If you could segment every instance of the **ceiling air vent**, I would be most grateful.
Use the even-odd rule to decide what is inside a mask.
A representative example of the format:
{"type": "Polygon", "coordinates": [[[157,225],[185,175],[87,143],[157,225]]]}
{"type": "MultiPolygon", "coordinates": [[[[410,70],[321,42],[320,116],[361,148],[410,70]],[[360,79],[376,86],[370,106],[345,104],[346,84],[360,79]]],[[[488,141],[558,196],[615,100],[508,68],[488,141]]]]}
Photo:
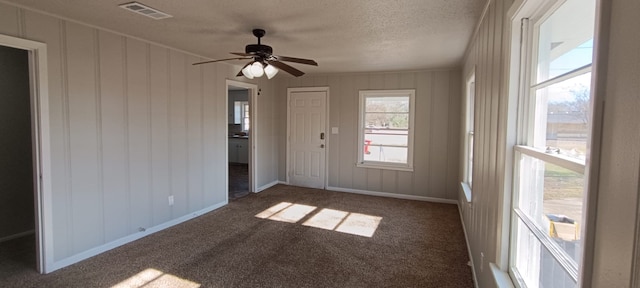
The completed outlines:
{"type": "Polygon", "coordinates": [[[119,7],[157,20],[174,17],[170,15],[153,8],[147,6],[137,2],[129,2],[131,3],[120,4],[119,7]]]}

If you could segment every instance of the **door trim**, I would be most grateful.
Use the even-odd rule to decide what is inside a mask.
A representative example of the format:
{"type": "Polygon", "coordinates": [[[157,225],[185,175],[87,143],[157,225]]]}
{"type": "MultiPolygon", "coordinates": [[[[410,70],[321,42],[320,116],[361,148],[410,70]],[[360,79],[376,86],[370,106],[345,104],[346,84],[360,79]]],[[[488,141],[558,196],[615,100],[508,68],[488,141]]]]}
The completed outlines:
{"type": "Polygon", "coordinates": [[[40,273],[47,273],[53,270],[53,232],[52,205],[51,152],[49,113],[48,79],[47,68],[47,51],[45,43],[38,42],[6,35],[0,34],[0,45],[25,50],[29,52],[29,75],[31,102],[31,116],[33,144],[34,194],[36,246],[36,270],[40,273]]]}
{"type": "MultiPolygon", "coordinates": [[[[249,169],[249,192],[256,193],[257,191],[257,158],[257,143],[258,127],[256,119],[258,115],[257,110],[259,90],[257,85],[255,84],[226,79],[225,103],[226,103],[225,107],[229,107],[229,86],[239,87],[248,89],[249,93],[249,116],[250,122],[249,145],[249,161],[248,165],[249,169]]],[[[229,185],[228,180],[229,175],[228,164],[228,125],[225,125],[225,160],[226,158],[225,164],[228,166],[225,168],[226,174],[225,178],[226,200],[228,204],[229,185]]]]}
{"type": "MultiPolygon", "coordinates": [[[[291,160],[290,151],[290,112],[291,114],[290,108],[291,94],[297,92],[326,92],[325,111],[325,131],[330,131],[329,119],[330,111],[330,90],[328,86],[324,86],[322,87],[305,87],[287,88],[287,100],[286,104],[287,110],[287,118],[286,153],[286,183],[290,185],[290,175],[291,169],[290,158],[291,160]]],[[[323,184],[325,190],[328,186],[329,156],[329,152],[331,133],[325,132],[325,167],[323,184]]]]}

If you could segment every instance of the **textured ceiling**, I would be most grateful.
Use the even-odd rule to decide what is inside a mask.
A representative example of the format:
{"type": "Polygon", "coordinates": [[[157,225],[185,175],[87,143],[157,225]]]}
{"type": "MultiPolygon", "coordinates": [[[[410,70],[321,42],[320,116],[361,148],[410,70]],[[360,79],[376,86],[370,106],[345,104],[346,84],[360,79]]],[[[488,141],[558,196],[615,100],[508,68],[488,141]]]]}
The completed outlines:
{"type": "MultiPolygon", "coordinates": [[[[247,0],[142,0],[138,2],[171,14],[174,18],[155,20],[118,8],[119,4],[131,2],[124,0],[4,0],[12,3],[61,16],[162,44],[213,59],[233,57],[228,52],[244,52],[244,45],[256,43],[256,39],[251,33],[252,28],[264,28],[267,32],[261,43],[272,46],[276,55],[315,59],[319,63],[318,67],[292,64],[307,73],[358,72],[412,70],[458,66],[486,0],[247,0]]],[[[242,65],[245,61],[233,60],[231,64],[242,65]]]]}

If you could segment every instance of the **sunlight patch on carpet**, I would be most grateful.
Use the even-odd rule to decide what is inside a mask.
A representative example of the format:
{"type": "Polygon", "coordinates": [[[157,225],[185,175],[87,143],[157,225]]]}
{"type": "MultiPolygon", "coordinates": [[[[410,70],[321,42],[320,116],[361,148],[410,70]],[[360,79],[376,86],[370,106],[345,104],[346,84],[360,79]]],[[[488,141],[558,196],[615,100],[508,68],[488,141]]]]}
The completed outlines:
{"type": "Polygon", "coordinates": [[[113,288],[138,288],[143,287],[147,288],[158,287],[168,287],[191,288],[197,288],[201,286],[200,284],[169,274],[163,272],[152,268],[149,268],[111,287],[113,288]]]}
{"type": "MultiPolygon", "coordinates": [[[[372,237],[376,231],[383,217],[381,217],[358,213],[353,213],[345,211],[324,208],[318,212],[303,223],[301,224],[304,226],[367,237],[372,237]]],[[[314,206],[281,202],[255,215],[258,218],[290,223],[296,223],[318,208],[314,206]]]]}
{"type": "Polygon", "coordinates": [[[344,211],[329,209],[325,208],[301,225],[308,226],[328,230],[334,230],[345,218],[349,213],[344,211]]]}
{"type": "Polygon", "coordinates": [[[299,221],[318,207],[313,206],[298,204],[293,204],[286,202],[282,202],[269,208],[256,215],[257,218],[266,219],[283,222],[291,223],[295,223],[299,221]]]}
{"type": "Polygon", "coordinates": [[[356,235],[368,237],[372,237],[376,230],[379,224],[382,219],[382,217],[368,215],[364,214],[354,213],[350,213],[348,217],[334,230],[336,231],[356,235]]]}

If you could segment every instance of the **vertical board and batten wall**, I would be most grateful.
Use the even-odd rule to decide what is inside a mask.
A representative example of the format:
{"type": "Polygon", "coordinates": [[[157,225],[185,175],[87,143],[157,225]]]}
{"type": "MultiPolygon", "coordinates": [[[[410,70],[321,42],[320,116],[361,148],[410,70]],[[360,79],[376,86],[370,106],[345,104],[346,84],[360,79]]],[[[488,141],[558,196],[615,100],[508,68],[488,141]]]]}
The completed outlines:
{"type": "MultiPolygon", "coordinates": [[[[107,249],[127,242],[225,204],[227,187],[226,136],[227,126],[226,79],[235,79],[235,68],[225,64],[191,66],[201,58],[155,44],[5,4],[0,4],[0,33],[47,44],[50,115],[48,121],[51,136],[52,210],[53,251],[47,251],[48,272],[61,268],[107,249]],[[169,207],[169,195],[174,195],[174,205],[169,207]]],[[[274,169],[275,138],[259,139],[269,151],[263,151],[268,157],[259,161],[266,171],[274,169]]],[[[273,106],[269,103],[265,109],[258,109],[266,127],[264,133],[273,133],[273,106]]],[[[269,82],[262,82],[264,99],[272,99],[269,82]]],[[[277,180],[277,175],[259,175],[262,183],[270,183],[277,180]]]]}
{"type": "MultiPolygon", "coordinates": [[[[596,167],[590,167],[596,174],[590,176],[590,191],[596,200],[589,211],[595,214],[595,227],[590,226],[593,246],[586,267],[592,266],[592,271],[584,271],[585,287],[619,287],[640,286],[640,261],[634,258],[640,255],[640,233],[634,231],[634,223],[639,232],[638,211],[640,172],[640,156],[638,124],[640,101],[638,76],[640,72],[640,62],[637,51],[640,47],[640,39],[634,30],[638,25],[638,19],[634,12],[640,9],[639,3],[632,1],[621,2],[599,1],[600,40],[597,40],[594,100],[594,141],[600,148],[593,157],[596,167]]],[[[502,226],[508,217],[503,215],[503,205],[509,205],[508,201],[501,202],[511,190],[507,185],[510,174],[505,165],[509,160],[506,133],[508,132],[506,120],[513,107],[506,88],[509,75],[506,62],[509,53],[504,42],[510,41],[510,20],[505,17],[514,0],[491,0],[479,25],[478,32],[472,40],[464,60],[463,76],[467,77],[475,69],[476,81],[474,168],[472,202],[468,204],[463,192],[459,191],[459,202],[472,258],[478,287],[497,287],[489,267],[490,262],[503,262],[504,267],[508,244],[504,242],[509,232],[502,226]],[[485,257],[483,262],[481,252],[485,257]]],[[[465,175],[460,169],[459,181],[465,175]]],[[[462,80],[461,88],[467,84],[462,80]]]]}
{"type": "MultiPolygon", "coordinates": [[[[285,78],[277,83],[278,87],[276,92],[279,97],[279,117],[278,122],[281,127],[286,127],[287,123],[286,89],[296,87],[329,87],[329,127],[325,128],[328,136],[328,188],[338,190],[388,193],[389,196],[410,196],[416,199],[456,199],[459,158],[458,149],[460,125],[461,75],[458,69],[428,71],[321,75],[296,78],[285,78]],[[357,144],[359,100],[359,90],[416,89],[414,149],[414,172],[364,168],[356,167],[357,154],[362,145],[357,144]],[[338,127],[339,134],[331,134],[331,127],[338,127]]],[[[279,150],[279,180],[286,181],[286,129],[280,129],[279,136],[281,143],[279,150]]]]}
{"type": "MultiPolygon", "coordinates": [[[[504,135],[506,124],[508,95],[503,87],[507,80],[503,70],[506,55],[503,49],[506,38],[504,34],[506,12],[512,4],[512,0],[489,1],[465,56],[462,75],[464,79],[458,84],[466,90],[466,78],[475,73],[474,138],[474,150],[473,189],[471,203],[467,202],[466,197],[459,185],[457,195],[468,242],[478,287],[495,287],[489,267],[490,262],[497,263],[498,243],[502,240],[499,235],[501,206],[500,202],[505,174],[505,142],[504,135]],[[481,254],[485,255],[483,260],[481,254]]],[[[463,180],[465,159],[461,159],[458,174],[458,183],[463,180]]],[[[457,107],[462,113],[461,131],[465,131],[464,104],[457,107]]],[[[460,142],[458,152],[464,156],[464,143],[460,142]]]]}
{"type": "MultiPolygon", "coordinates": [[[[261,77],[256,82],[254,78],[253,83],[258,85],[259,93],[257,97],[257,103],[252,103],[250,109],[257,109],[253,115],[255,119],[251,119],[251,127],[258,127],[257,133],[250,131],[252,137],[255,137],[255,145],[254,150],[258,157],[253,164],[257,173],[254,178],[256,183],[257,193],[278,183],[279,147],[284,146],[284,142],[280,142],[279,134],[282,130],[286,131],[286,128],[282,128],[280,121],[280,116],[276,107],[279,103],[278,99],[281,95],[276,94],[276,90],[278,77],[270,80],[265,77],[261,77]]],[[[238,72],[234,70],[234,75],[238,72]]]]}

